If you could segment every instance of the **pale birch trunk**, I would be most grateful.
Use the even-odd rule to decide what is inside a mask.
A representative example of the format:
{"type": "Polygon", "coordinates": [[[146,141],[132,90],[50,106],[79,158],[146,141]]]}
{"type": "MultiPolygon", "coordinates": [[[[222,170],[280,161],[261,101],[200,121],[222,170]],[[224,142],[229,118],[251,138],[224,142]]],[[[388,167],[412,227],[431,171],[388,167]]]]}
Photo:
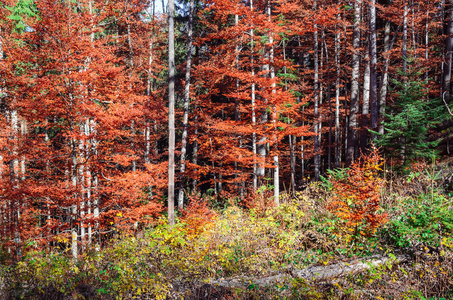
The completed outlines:
{"type": "MultiPolygon", "coordinates": [[[[390,52],[389,54],[390,46],[390,21],[386,21],[385,27],[384,38],[384,53],[385,57],[384,68],[382,75],[379,99],[379,113],[382,119],[383,117],[384,119],[387,93],[388,84],[389,80],[388,69],[390,58],[390,52]]],[[[379,125],[379,134],[384,134],[384,130],[383,121],[381,121],[379,125]]]]}
{"type": "Polygon", "coordinates": [[[365,68],[363,76],[362,104],[362,116],[360,140],[360,147],[361,151],[365,151],[368,140],[368,133],[366,129],[369,124],[369,119],[370,97],[370,58],[370,33],[366,31],[365,48],[365,55],[364,60],[365,68]]]}
{"type": "MultiPolygon", "coordinates": [[[[279,164],[278,147],[277,128],[276,124],[278,117],[277,104],[275,103],[276,99],[275,100],[276,92],[275,74],[274,59],[274,44],[273,33],[269,31],[269,42],[271,45],[269,56],[270,66],[269,64],[270,70],[270,78],[272,82],[272,93],[274,105],[273,112],[274,132],[275,130],[274,139],[274,150],[275,152],[273,157],[274,165],[274,203],[278,206],[280,201],[279,198],[280,191],[279,182],[279,164]]],[[[271,2],[269,1],[267,6],[268,12],[268,19],[270,23],[272,20],[272,11],[271,2]]]]}
{"type": "MultiPolygon", "coordinates": [[[[87,163],[86,170],[85,180],[86,188],[87,212],[88,215],[91,215],[93,211],[92,208],[93,203],[92,202],[92,182],[91,165],[87,163]]],[[[91,120],[87,119],[85,126],[85,134],[87,137],[85,148],[85,152],[87,156],[92,156],[92,151],[91,153],[92,145],[92,139],[87,138],[92,134],[91,127],[91,120]]],[[[93,236],[92,223],[89,219],[87,226],[87,244],[91,244],[93,236]]]]}
{"type": "Polygon", "coordinates": [[[360,55],[359,51],[360,41],[360,34],[359,21],[361,17],[360,14],[361,0],[355,0],[354,5],[354,14],[353,37],[353,44],[352,71],[351,96],[349,115],[348,142],[347,149],[346,162],[348,166],[354,162],[355,158],[355,153],[357,142],[357,125],[357,116],[359,109],[359,88],[360,66],[360,55]]]}
{"type": "MultiPolygon", "coordinates": [[[[74,223],[76,222],[78,211],[78,204],[77,206],[78,196],[75,192],[71,211],[72,215],[71,216],[71,252],[74,262],[77,262],[78,252],[78,230],[74,223]]],[[[71,141],[72,146],[71,159],[72,161],[71,176],[72,185],[75,191],[78,185],[77,170],[77,142],[73,137],[71,141]]],[[[71,133],[74,130],[73,125],[71,125],[71,133]]]]}
{"type": "MultiPolygon", "coordinates": [[[[196,112],[194,120],[194,136],[195,138],[193,146],[193,154],[192,161],[194,165],[197,165],[198,161],[198,116],[197,112],[196,112]]],[[[197,180],[198,179],[194,179],[192,183],[192,188],[194,192],[196,192],[198,183],[197,180]]]]}
{"type": "MultiPolygon", "coordinates": [[[[82,252],[85,241],[85,228],[84,226],[85,208],[85,161],[86,157],[84,151],[85,153],[85,139],[81,138],[79,141],[78,150],[79,155],[78,164],[78,180],[77,180],[79,184],[78,189],[80,192],[80,199],[81,199],[79,211],[80,217],[80,237],[82,248],[82,252]]],[[[81,122],[80,127],[80,131],[82,137],[86,134],[85,128],[85,124],[81,122]]]]}
{"type": "MultiPolygon", "coordinates": [[[[238,40],[236,41],[235,52],[235,67],[239,72],[239,45],[240,41],[238,40]]],[[[238,97],[236,97],[235,102],[235,113],[234,118],[235,122],[239,122],[240,117],[239,110],[239,101],[238,97]]],[[[241,201],[243,198],[243,192],[242,187],[243,183],[235,182],[236,188],[240,196],[241,201]]],[[[234,161],[235,174],[234,172],[235,181],[239,180],[238,179],[238,175],[239,171],[238,166],[238,161],[234,161]]],[[[236,92],[239,92],[240,84],[239,80],[240,79],[236,78],[236,92]]],[[[235,14],[235,26],[238,26],[239,22],[239,15],[235,14]]],[[[239,148],[242,148],[242,139],[241,135],[238,136],[239,142],[239,148]]]]}
{"type": "Polygon", "coordinates": [[[184,184],[185,178],[187,138],[188,126],[189,105],[190,97],[190,86],[191,74],[192,52],[192,41],[193,29],[192,31],[193,16],[195,7],[194,0],[190,0],[189,16],[188,31],[188,42],[186,60],[185,88],[183,112],[183,128],[181,142],[181,146],[180,169],[181,175],[179,183],[180,185],[179,189],[178,202],[178,206],[179,210],[183,210],[184,200],[184,184]]]}
{"type": "MultiPolygon", "coordinates": [[[[18,113],[15,107],[10,112],[10,117],[12,133],[13,134],[12,139],[13,148],[12,151],[13,159],[12,159],[10,168],[12,172],[13,176],[14,185],[13,186],[14,189],[19,189],[19,176],[20,172],[19,167],[18,150],[19,136],[18,117],[18,113]]],[[[20,207],[20,199],[15,199],[12,206],[13,206],[12,218],[14,221],[14,242],[16,246],[16,253],[19,257],[21,254],[20,246],[21,238],[19,229],[20,223],[21,212],[20,207]]]]}
{"type": "MultiPolygon", "coordinates": [[[[404,74],[406,75],[407,69],[407,21],[408,9],[407,0],[406,0],[404,5],[403,20],[403,37],[402,48],[402,52],[403,66],[402,64],[404,74]]],[[[404,82],[406,82],[406,79],[404,79],[404,82]]]]}
{"type": "MultiPolygon", "coordinates": [[[[425,35],[425,61],[427,64],[429,57],[429,9],[426,13],[425,35]]],[[[426,68],[425,75],[425,81],[428,82],[429,70],[429,68],[426,68]]],[[[428,0],[428,8],[430,3],[428,0]]],[[[427,99],[429,97],[428,93],[427,95],[427,99]]]]}
{"type": "MultiPolygon", "coordinates": [[[[315,27],[314,36],[314,134],[315,132],[314,141],[314,159],[315,177],[316,182],[319,180],[320,166],[319,143],[319,115],[318,108],[319,102],[318,104],[319,98],[319,68],[318,53],[319,49],[318,40],[318,26],[315,22],[314,29],[315,27]]],[[[314,3],[314,11],[318,10],[317,9],[317,1],[315,0],[314,3]]]]}
{"type": "MultiPolygon", "coordinates": [[[[256,107],[255,82],[254,59],[254,35],[253,28],[250,29],[251,43],[251,52],[250,56],[251,66],[251,74],[252,78],[251,93],[252,117],[252,125],[253,129],[252,136],[252,142],[253,164],[253,190],[256,191],[258,184],[257,176],[258,168],[256,160],[257,154],[256,131],[255,133],[256,127],[256,107]]],[[[250,0],[250,9],[253,13],[254,8],[253,7],[253,0],[250,0]]]]}

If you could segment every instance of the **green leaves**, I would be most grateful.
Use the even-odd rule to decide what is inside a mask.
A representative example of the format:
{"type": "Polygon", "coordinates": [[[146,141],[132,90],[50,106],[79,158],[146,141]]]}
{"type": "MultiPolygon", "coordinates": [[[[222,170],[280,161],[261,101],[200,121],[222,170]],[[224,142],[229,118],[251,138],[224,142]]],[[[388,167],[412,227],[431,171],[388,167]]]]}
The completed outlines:
{"type": "Polygon", "coordinates": [[[373,133],[378,135],[377,145],[383,149],[387,157],[395,158],[402,161],[402,170],[406,167],[408,163],[415,159],[431,157],[432,152],[428,150],[437,146],[438,141],[432,141],[428,140],[428,131],[436,124],[443,119],[442,107],[439,99],[430,99],[426,96],[428,92],[427,83],[418,79],[419,71],[413,70],[404,74],[400,72],[407,79],[403,82],[394,80],[396,94],[395,104],[388,110],[383,123],[385,130],[385,134],[373,133]]]}
{"type": "Polygon", "coordinates": [[[442,235],[449,236],[453,233],[453,212],[448,207],[449,201],[442,195],[436,194],[421,194],[416,199],[406,198],[403,203],[404,213],[399,217],[391,221],[387,232],[390,237],[397,246],[404,247],[416,242],[422,242],[428,245],[436,247],[440,245],[442,235]]]}
{"type": "Polygon", "coordinates": [[[15,30],[18,32],[24,32],[27,27],[27,19],[36,17],[38,16],[38,12],[35,5],[33,0],[19,0],[15,6],[7,8],[12,12],[7,18],[15,23],[15,30]]]}

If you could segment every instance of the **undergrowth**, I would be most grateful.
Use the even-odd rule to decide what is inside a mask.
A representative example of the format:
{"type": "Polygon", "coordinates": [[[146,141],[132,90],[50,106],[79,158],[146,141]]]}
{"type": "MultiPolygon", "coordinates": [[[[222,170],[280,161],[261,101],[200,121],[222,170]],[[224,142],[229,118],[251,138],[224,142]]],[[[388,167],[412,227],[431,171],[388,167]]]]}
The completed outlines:
{"type": "Polygon", "coordinates": [[[452,197],[444,188],[443,176],[433,176],[437,174],[450,174],[439,166],[428,172],[413,170],[406,176],[397,179],[386,174],[380,160],[370,154],[367,159],[347,170],[333,172],[321,182],[315,183],[296,195],[277,207],[270,205],[249,205],[248,209],[232,204],[221,212],[214,211],[200,195],[194,195],[175,226],[170,227],[165,218],[158,219],[155,226],[133,235],[117,235],[109,245],[98,251],[87,246],[87,251],[75,262],[65,253],[59,253],[52,249],[32,249],[17,262],[0,266],[0,297],[6,299],[283,299],[453,299],[453,228],[452,197]],[[393,256],[405,253],[413,258],[407,264],[389,264],[363,272],[321,282],[312,282],[292,277],[292,271],[312,266],[322,266],[375,256],[393,256]],[[222,288],[209,283],[230,278],[261,278],[278,274],[289,274],[286,283],[263,288],[252,285],[245,289],[222,288]]]}

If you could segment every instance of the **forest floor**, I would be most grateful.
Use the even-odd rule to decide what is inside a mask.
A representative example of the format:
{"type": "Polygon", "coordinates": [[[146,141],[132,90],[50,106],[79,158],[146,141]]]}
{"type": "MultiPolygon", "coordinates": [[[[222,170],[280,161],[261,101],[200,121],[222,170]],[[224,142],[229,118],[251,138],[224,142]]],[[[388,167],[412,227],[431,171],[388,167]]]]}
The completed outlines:
{"type": "Polygon", "coordinates": [[[174,227],[169,227],[164,216],[153,227],[131,234],[119,234],[99,251],[90,248],[74,263],[67,253],[54,250],[31,249],[17,263],[0,265],[0,298],[5,299],[414,299],[453,299],[453,251],[452,168],[448,163],[434,167],[410,171],[407,175],[393,177],[387,171],[379,197],[380,205],[375,214],[381,216],[383,221],[370,231],[365,231],[368,221],[362,220],[351,227],[351,222],[330,209],[332,201],[338,194],[335,178],[341,175],[333,173],[322,181],[309,185],[305,190],[294,195],[281,195],[281,204],[276,207],[271,204],[270,188],[263,187],[253,200],[247,203],[221,202],[195,196],[174,227]]]}

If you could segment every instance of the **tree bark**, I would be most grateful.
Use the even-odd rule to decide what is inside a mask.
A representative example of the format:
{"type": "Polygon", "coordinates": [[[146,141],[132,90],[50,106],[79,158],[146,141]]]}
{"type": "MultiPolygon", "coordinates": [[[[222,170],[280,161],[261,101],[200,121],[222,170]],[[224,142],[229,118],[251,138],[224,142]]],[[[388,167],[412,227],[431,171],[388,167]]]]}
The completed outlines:
{"type": "MultiPolygon", "coordinates": [[[[408,9],[407,0],[406,0],[404,5],[403,20],[403,34],[402,53],[402,58],[403,60],[402,65],[404,76],[406,76],[407,68],[407,21],[408,9]]],[[[404,81],[406,82],[405,78],[404,81]]]]}
{"type": "MultiPolygon", "coordinates": [[[[336,70],[335,93],[335,162],[334,164],[337,169],[340,165],[341,158],[340,143],[340,99],[339,101],[340,93],[340,50],[341,52],[340,43],[341,34],[336,24],[335,41],[335,64],[336,70]]],[[[337,13],[337,21],[341,21],[341,15],[337,13]]]]}
{"type": "MultiPolygon", "coordinates": [[[[318,109],[319,103],[319,64],[318,53],[319,49],[318,36],[318,26],[315,22],[314,28],[315,26],[314,37],[314,134],[315,132],[314,139],[314,168],[315,180],[318,181],[320,173],[320,166],[319,143],[319,113],[318,109]]],[[[317,2],[318,1],[314,0],[314,11],[317,12],[317,2]]]]}
{"type": "MultiPolygon", "coordinates": [[[[390,60],[390,52],[396,39],[398,32],[400,27],[398,27],[394,34],[391,43],[390,40],[390,23],[388,20],[385,25],[384,49],[384,53],[385,59],[384,66],[381,79],[381,83],[379,99],[379,114],[383,119],[385,114],[386,99],[388,88],[389,78],[388,71],[390,60]]],[[[379,134],[384,134],[384,129],[382,121],[379,125],[379,134]]]]}
{"type": "MultiPolygon", "coordinates": [[[[257,178],[258,174],[258,168],[256,160],[257,153],[256,132],[256,108],[255,81],[254,58],[254,35],[253,28],[250,29],[251,45],[250,55],[251,69],[252,82],[251,89],[251,94],[252,116],[252,125],[253,129],[252,136],[252,141],[253,163],[253,190],[255,191],[257,190],[258,182],[257,178]]],[[[250,9],[253,13],[254,8],[253,5],[253,0],[250,0],[250,9]]],[[[264,169],[263,172],[264,174],[264,169]]]]}
{"type": "Polygon", "coordinates": [[[451,85],[452,63],[453,39],[453,0],[448,3],[447,14],[446,36],[445,45],[445,58],[443,64],[443,92],[445,93],[445,97],[448,103],[452,102],[451,101],[451,85]]]}
{"type": "Polygon", "coordinates": [[[169,223],[172,227],[175,223],[174,214],[174,191],[175,169],[174,155],[175,147],[175,114],[174,110],[175,102],[175,69],[174,27],[174,0],[169,0],[168,9],[168,49],[169,87],[169,111],[168,115],[169,137],[169,146],[168,150],[169,154],[168,165],[168,215],[169,223]]]}
{"type": "MultiPolygon", "coordinates": [[[[272,93],[274,105],[273,109],[274,135],[274,150],[275,152],[273,157],[274,165],[274,203],[279,206],[279,195],[280,191],[279,186],[279,164],[278,147],[277,128],[276,124],[278,117],[277,104],[275,103],[276,91],[275,75],[274,60],[274,48],[273,41],[274,43],[272,32],[269,32],[269,42],[271,45],[269,56],[270,60],[270,78],[272,82],[272,93]]],[[[271,1],[269,0],[268,3],[268,18],[270,23],[272,21],[271,16],[272,12],[271,1]]]]}
{"type": "Polygon", "coordinates": [[[181,148],[180,169],[181,175],[179,179],[179,184],[178,207],[180,211],[183,208],[184,202],[184,183],[185,179],[186,159],[186,153],[188,125],[189,106],[190,96],[191,65],[192,61],[192,39],[193,31],[192,29],[194,9],[194,0],[190,0],[189,16],[188,27],[188,42],[186,60],[185,88],[183,112],[183,128],[181,142],[181,148]]]}
{"type": "MultiPolygon", "coordinates": [[[[375,5],[377,0],[371,0],[370,7],[370,35],[369,39],[370,45],[370,101],[371,111],[370,118],[371,120],[370,125],[372,130],[377,131],[379,108],[377,94],[377,53],[376,30],[376,9],[375,5]]],[[[376,138],[373,134],[372,139],[376,138]]]]}
{"type": "Polygon", "coordinates": [[[374,268],[389,264],[397,264],[406,262],[410,260],[410,256],[406,255],[401,255],[394,258],[394,259],[386,257],[375,257],[364,261],[360,260],[356,260],[348,263],[344,262],[325,266],[320,266],[310,267],[300,270],[287,270],[286,272],[271,276],[258,279],[245,277],[240,279],[233,279],[211,280],[209,284],[230,288],[240,288],[244,289],[252,285],[261,287],[274,286],[277,284],[286,282],[291,278],[305,279],[305,280],[314,282],[325,281],[352,275],[374,268]]]}
{"type": "Polygon", "coordinates": [[[363,152],[366,148],[368,140],[368,135],[367,128],[369,125],[369,121],[370,93],[370,66],[369,45],[370,47],[369,38],[369,33],[366,38],[365,53],[365,70],[363,76],[364,76],[362,96],[363,100],[362,103],[361,134],[360,147],[363,152]]]}
{"type": "Polygon", "coordinates": [[[355,158],[355,153],[357,142],[357,116],[359,109],[359,96],[360,56],[359,50],[360,42],[360,30],[359,26],[360,14],[361,0],[355,0],[354,5],[353,47],[352,68],[351,98],[350,105],[349,117],[348,140],[346,160],[346,164],[349,166],[354,162],[355,158]]]}

